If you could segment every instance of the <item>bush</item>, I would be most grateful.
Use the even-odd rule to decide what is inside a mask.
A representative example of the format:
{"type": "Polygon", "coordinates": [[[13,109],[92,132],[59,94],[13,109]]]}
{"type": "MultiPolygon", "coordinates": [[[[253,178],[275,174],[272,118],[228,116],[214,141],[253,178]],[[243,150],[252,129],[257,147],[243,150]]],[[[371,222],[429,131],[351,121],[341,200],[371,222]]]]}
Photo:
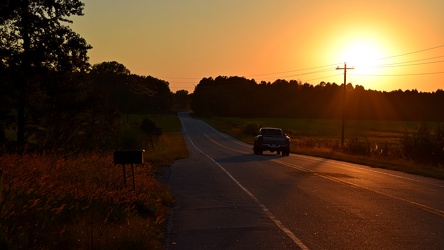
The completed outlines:
{"type": "Polygon", "coordinates": [[[249,123],[244,126],[243,133],[247,135],[256,135],[258,133],[260,126],[256,123],[249,123]]]}
{"type": "Polygon", "coordinates": [[[293,137],[297,136],[297,132],[294,130],[290,129],[286,129],[283,131],[287,136],[292,137],[293,137]]]}
{"type": "Polygon", "coordinates": [[[418,163],[425,164],[443,164],[444,160],[444,126],[438,126],[433,137],[426,123],[421,123],[418,127],[416,132],[410,135],[405,133],[402,139],[401,138],[402,152],[405,159],[411,160],[418,163]]]}
{"type": "Polygon", "coordinates": [[[137,129],[137,128],[127,125],[121,129],[120,134],[120,142],[118,146],[119,149],[128,150],[139,150],[143,148],[144,146],[143,133],[142,135],[141,130],[137,129]]]}
{"type": "Polygon", "coordinates": [[[140,129],[144,134],[148,136],[148,139],[150,143],[153,150],[154,150],[154,139],[157,143],[157,141],[159,137],[162,133],[162,129],[158,127],[157,126],[154,122],[147,118],[146,118],[144,119],[143,119],[140,129]]]}
{"type": "Polygon", "coordinates": [[[360,155],[369,156],[371,151],[371,145],[367,138],[363,141],[362,141],[357,138],[352,138],[346,141],[344,150],[351,154],[360,155]]]}

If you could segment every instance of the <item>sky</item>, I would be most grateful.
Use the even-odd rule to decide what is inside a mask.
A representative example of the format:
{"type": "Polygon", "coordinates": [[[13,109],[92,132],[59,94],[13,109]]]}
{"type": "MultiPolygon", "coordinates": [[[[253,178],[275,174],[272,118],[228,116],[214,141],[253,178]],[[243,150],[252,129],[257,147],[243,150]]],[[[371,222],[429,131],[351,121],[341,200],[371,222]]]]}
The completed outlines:
{"type": "Polygon", "coordinates": [[[433,92],[444,87],[444,0],[375,0],[369,1],[327,0],[117,0],[85,0],[84,16],[70,18],[75,22],[69,26],[94,47],[89,53],[91,64],[112,61],[121,63],[134,74],[159,78],[168,82],[171,91],[186,90],[191,93],[203,77],[240,76],[260,81],[272,82],[278,79],[295,80],[316,85],[323,81],[340,84],[344,83],[344,71],[336,68],[355,67],[346,71],[347,83],[363,86],[367,89],[386,91],[415,89],[421,92],[433,92]]]}

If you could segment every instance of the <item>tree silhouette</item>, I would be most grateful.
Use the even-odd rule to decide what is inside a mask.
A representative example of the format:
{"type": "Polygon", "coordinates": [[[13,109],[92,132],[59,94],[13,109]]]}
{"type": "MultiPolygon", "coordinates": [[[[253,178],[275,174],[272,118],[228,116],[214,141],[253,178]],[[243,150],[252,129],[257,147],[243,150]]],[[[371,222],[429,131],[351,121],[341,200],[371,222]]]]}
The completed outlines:
{"type": "Polygon", "coordinates": [[[147,118],[145,118],[142,122],[140,128],[148,137],[151,144],[153,151],[154,149],[154,137],[157,141],[158,136],[160,136],[162,131],[160,127],[159,129],[154,122],[147,118]]]}
{"type": "MultiPolygon", "coordinates": [[[[257,85],[255,81],[239,77],[226,77],[220,76],[215,79],[211,78],[203,78],[196,87],[192,96],[191,105],[194,112],[201,115],[236,116],[288,117],[301,118],[342,119],[342,110],[343,86],[332,83],[321,82],[315,86],[308,83],[302,83],[297,81],[277,79],[272,83],[263,81],[257,85]]],[[[345,112],[345,119],[391,120],[444,121],[444,114],[436,108],[444,106],[444,90],[438,90],[432,93],[424,93],[413,90],[387,92],[372,90],[365,90],[363,86],[348,83],[346,87],[345,112]]]]}
{"type": "Polygon", "coordinates": [[[115,61],[109,62],[102,62],[102,63],[93,65],[89,75],[92,81],[95,88],[95,92],[102,96],[106,101],[110,105],[114,106],[122,113],[128,113],[128,102],[130,93],[127,87],[128,77],[130,72],[124,65],[119,63],[115,61]]]}
{"type": "Polygon", "coordinates": [[[179,90],[174,94],[173,95],[173,104],[174,108],[179,109],[187,109],[189,104],[189,94],[187,90],[179,90]]]}
{"type": "Polygon", "coordinates": [[[149,76],[141,76],[133,74],[122,64],[112,61],[93,65],[90,75],[97,92],[104,95],[109,104],[114,106],[122,113],[136,113],[140,114],[169,112],[171,105],[171,94],[168,82],[149,76]]]}
{"type": "Polygon", "coordinates": [[[79,79],[77,74],[85,74],[89,68],[87,52],[91,47],[83,39],[66,25],[72,22],[68,18],[73,15],[82,15],[84,5],[80,0],[62,1],[51,0],[43,1],[15,0],[2,2],[0,25],[0,38],[2,45],[0,52],[2,60],[0,62],[4,71],[9,75],[4,84],[11,84],[12,87],[7,94],[14,97],[15,102],[11,104],[17,112],[17,142],[19,147],[23,147],[26,140],[25,135],[26,124],[37,119],[45,120],[37,116],[46,113],[36,108],[50,108],[51,103],[43,103],[56,93],[50,92],[60,90],[56,85],[63,83],[73,83],[75,78],[79,79]],[[36,98],[38,96],[44,99],[36,98]]]}

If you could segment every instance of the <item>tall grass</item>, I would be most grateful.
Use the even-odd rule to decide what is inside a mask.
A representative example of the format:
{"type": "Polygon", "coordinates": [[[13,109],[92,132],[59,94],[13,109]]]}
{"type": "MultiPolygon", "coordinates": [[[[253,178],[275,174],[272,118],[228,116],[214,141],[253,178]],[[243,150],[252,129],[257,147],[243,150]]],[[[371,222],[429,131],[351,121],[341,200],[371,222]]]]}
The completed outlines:
{"type": "Polygon", "coordinates": [[[181,124],[176,114],[166,115],[157,114],[151,115],[140,115],[130,114],[130,122],[124,126],[126,131],[124,137],[122,138],[126,145],[125,149],[145,149],[144,157],[145,161],[153,164],[155,168],[171,164],[175,160],[188,157],[188,152],[186,148],[185,142],[181,133],[181,124]],[[143,133],[139,128],[141,123],[146,118],[147,118],[154,122],[156,126],[162,128],[162,135],[158,137],[151,137],[143,133]],[[152,138],[153,143],[150,142],[152,138]]]}
{"type": "Polygon", "coordinates": [[[122,167],[113,165],[112,155],[92,154],[75,157],[60,158],[50,154],[34,154],[26,155],[10,154],[0,156],[0,165],[3,171],[3,198],[0,209],[1,216],[0,221],[1,232],[0,239],[2,249],[12,248],[17,249],[44,249],[48,248],[73,249],[98,249],[113,248],[134,249],[163,248],[159,245],[161,233],[154,224],[162,224],[165,217],[165,207],[171,204],[173,200],[166,187],[159,183],[150,174],[152,165],[146,164],[135,167],[136,191],[123,185],[122,167]]]}
{"type": "MultiPolygon", "coordinates": [[[[81,155],[62,155],[50,153],[38,154],[0,154],[0,168],[3,172],[3,181],[0,208],[0,249],[164,249],[163,240],[163,229],[168,209],[175,202],[166,185],[160,183],[155,177],[158,167],[170,164],[176,159],[187,157],[188,153],[184,141],[179,132],[180,124],[177,116],[159,117],[165,121],[164,126],[172,128],[159,137],[155,144],[155,148],[145,148],[144,158],[146,163],[135,166],[135,191],[130,180],[127,187],[123,182],[123,171],[121,165],[113,165],[113,152],[101,153],[85,153],[81,155]]],[[[123,141],[138,149],[142,149],[146,143],[138,128],[139,122],[134,120],[123,128],[123,141]]],[[[127,179],[130,172],[130,167],[126,166],[127,179]]]]}

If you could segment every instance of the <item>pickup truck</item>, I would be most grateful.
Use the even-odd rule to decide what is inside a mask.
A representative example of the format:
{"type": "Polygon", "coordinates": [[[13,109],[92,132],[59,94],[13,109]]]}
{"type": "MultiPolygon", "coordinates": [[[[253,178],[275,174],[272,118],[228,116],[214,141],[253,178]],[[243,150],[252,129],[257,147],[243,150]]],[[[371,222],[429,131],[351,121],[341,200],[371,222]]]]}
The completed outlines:
{"type": "Polygon", "coordinates": [[[280,155],[281,151],[283,156],[289,156],[290,152],[290,138],[283,133],[282,129],[278,128],[264,127],[259,129],[259,133],[255,138],[253,148],[254,154],[262,155],[264,151],[277,152],[277,155],[280,155]]]}

